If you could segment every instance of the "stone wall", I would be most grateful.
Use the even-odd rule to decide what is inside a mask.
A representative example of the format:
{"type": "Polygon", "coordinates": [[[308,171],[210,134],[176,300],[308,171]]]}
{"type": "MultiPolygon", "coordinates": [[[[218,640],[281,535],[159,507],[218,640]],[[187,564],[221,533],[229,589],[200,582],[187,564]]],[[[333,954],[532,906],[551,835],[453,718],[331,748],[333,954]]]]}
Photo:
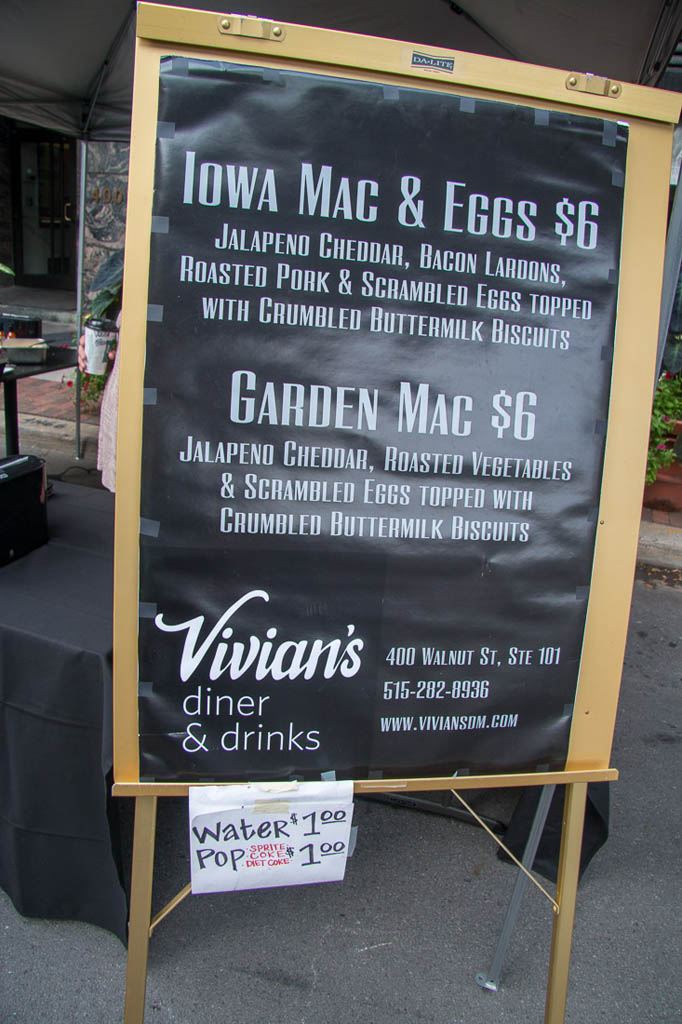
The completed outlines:
{"type": "Polygon", "coordinates": [[[88,151],[85,233],[84,288],[86,295],[98,267],[115,251],[123,247],[124,243],[129,153],[129,146],[119,143],[89,143],[88,151]]]}

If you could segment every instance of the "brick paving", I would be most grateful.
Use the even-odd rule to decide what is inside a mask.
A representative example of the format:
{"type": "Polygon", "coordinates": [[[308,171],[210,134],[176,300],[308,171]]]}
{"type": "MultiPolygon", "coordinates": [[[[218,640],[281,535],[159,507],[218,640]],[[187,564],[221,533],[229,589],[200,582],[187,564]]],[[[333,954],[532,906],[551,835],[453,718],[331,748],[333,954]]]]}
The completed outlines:
{"type": "MultiPolygon", "coordinates": [[[[41,416],[71,422],[75,421],[75,387],[67,385],[68,376],[65,371],[64,382],[51,380],[41,380],[38,376],[17,380],[17,403],[20,416],[28,415],[41,416]]],[[[99,408],[93,409],[81,406],[81,422],[95,424],[99,423],[99,408]]],[[[4,410],[4,396],[0,388],[0,411],[4,410]]]]}
{"type": "Polygon", "coordinates": [[[643,508],[642,513],[642,521],[647,522],[652,522],[660,525],[673,527],[682,529],[682,512],[671,512],[655,509],[643,508]]]}

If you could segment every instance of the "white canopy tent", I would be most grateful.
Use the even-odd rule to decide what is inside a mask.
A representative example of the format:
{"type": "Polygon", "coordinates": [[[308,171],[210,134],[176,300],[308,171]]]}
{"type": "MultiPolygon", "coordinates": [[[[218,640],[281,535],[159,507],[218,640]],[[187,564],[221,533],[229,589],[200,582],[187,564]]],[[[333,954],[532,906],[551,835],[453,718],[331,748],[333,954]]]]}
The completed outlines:
{"type": "MultiPolygon", "coordinates": [[[[263,17],[503,57],[654,86],[660,78],[682,30],[682,3],[678,0],[458,0],[336,0],[249,0],[248,11],[263,17]]],[[[4,0],[2,16],[3,56],[0,71],[0,114],[81,138],[96,140],[127,140],[131,107],[136,3],[121,0],[4,0]]],[[[167,1],[171,6],[213,9],[209,0],[200,3],[167,1]]]]}

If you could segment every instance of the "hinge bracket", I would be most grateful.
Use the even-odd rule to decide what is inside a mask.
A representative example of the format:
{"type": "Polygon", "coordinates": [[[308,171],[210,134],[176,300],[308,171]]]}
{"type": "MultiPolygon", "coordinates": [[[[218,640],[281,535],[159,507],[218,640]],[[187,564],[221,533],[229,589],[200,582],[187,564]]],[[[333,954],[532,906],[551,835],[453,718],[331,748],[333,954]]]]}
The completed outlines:
{"type": "Polygon", "coordinates": [[[572,91],[577,91],[590,94],[602,96],[607,96],[615,99],[622,93],[622,85],[618,82],[592,74],[571,73],[566,80],[566,88],[572,91]]]}
{"type": "Polygon", "coordinates": [[[285,38],[286,32],[283,26],[273,21],[252,17],[248,17],[237,15],[232,15],[228,17],[221,16],[218,21],[218,31],[222,34],[241,36],[250,38],[270,40],[280,42],[285,38]]]}

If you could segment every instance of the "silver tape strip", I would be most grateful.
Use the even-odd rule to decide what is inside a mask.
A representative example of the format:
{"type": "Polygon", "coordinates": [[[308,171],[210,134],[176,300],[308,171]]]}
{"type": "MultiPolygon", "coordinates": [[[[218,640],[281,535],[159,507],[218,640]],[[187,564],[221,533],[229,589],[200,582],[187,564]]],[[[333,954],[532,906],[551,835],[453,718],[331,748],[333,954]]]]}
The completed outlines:
{"type": "Polygon", "coordinates": [[[141,517],[140,522],[139,531],[141,535],[158,538],[160,531],[160,522],[141,517]]]}

